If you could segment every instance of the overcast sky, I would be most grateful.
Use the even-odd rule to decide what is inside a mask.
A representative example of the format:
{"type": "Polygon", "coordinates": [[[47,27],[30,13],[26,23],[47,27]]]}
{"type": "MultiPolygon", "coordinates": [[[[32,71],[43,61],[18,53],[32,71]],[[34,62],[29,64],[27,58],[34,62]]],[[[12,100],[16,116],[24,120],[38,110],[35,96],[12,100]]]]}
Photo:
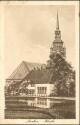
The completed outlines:
{"type": "Polygon", "coordinates": [[[58,10],[59,16],[59,20],[60,28],[62,36],[62,39],[66,48],[66,53],[68,62],[70,62],[74,67],[75,65],[75,10],[74,6],[69,5],[63,6],[44,5],[9,5],[5,6],[5,38],[5,74],[7,78],[19,64],[24,60],[29,62],[33,62],[46,63],[46,62],[49,58],[50,47],[54,39],[54,32],[56,28],[56,20],[57,12],[58,10]]]}

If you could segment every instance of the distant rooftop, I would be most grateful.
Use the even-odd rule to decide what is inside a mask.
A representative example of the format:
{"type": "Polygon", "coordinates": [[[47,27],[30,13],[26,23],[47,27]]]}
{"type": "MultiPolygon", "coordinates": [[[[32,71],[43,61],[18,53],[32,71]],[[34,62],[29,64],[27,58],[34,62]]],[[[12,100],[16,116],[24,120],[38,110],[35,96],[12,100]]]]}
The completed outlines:
{"type": "Polygon", "coordinates": [[[21,63],[13,72],[7,79],[13,79],[18,80],[16,79],[22,80],[24,77],[25,79],[25,77],[31,70],[35,68],[35,69],[43,67],[45,67],[45,64],[35,63],[23,61],[21,63]]]}

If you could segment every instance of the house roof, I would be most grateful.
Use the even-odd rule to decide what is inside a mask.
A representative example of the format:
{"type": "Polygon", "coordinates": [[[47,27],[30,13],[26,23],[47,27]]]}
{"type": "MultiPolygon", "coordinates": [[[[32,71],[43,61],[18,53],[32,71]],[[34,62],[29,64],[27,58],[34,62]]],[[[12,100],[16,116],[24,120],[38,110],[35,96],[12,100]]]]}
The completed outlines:
{"type": "Polygon", "coordinates": [[[43,70],[33,70],[28,74],[26,78],[28,79],[26,80],[30,79],[29,80],[36,84],[39,84],[50,83],[52,75],[49,70],[45,69],[41,69],[43,70]]]}
{"type": "Polygon", "coordinates": [[[21,63],[13,72],[7,79],[12,79],[16,80],[20,79],[18,80],[22,79],[21,80],[25,78],[26,75],[27,77],[27,75],[32,69],[37,68],[41,68],[41,67],[46,65],[44,64],[34,63],[23,61],[21,63]]]}

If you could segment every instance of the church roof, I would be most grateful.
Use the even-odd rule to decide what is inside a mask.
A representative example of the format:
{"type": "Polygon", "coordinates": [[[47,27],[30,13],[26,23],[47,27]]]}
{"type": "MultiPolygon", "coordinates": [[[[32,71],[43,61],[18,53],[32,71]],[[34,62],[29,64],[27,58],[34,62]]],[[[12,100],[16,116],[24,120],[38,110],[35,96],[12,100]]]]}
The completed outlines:
{"type": "Polygon", "coordinates": [[[52,75],[49,70],[45,69],[41,69],[43,70],[33,70],[28,74],[26,78],[28,79],[26,80],[30,79],[28,80],[32,81],[32,83],[39,84],[50,83],[52,75]]]}
{"type": "Polygon", "coordinates": [[[8,78],[9,79],[19,80],[17,79],[22,80],[24,77],[25,79],[25,77],[32,69],[37,68],[41,68],[41,67],[46,65],[44,64],[34,63],[23,61],[21,63],[13,72],[8,78]]]}

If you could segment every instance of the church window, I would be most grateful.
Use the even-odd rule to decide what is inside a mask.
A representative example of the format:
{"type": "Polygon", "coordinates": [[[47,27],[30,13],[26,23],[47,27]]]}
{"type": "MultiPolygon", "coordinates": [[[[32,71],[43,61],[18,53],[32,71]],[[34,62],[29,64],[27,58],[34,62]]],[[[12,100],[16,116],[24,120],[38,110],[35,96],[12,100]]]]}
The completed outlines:
{"type": "Polygon", "coordinates": [[[38,87],[37,90],[38,90],[38,94],[46,94],[47,92],[47,87],[38,87]]]}

